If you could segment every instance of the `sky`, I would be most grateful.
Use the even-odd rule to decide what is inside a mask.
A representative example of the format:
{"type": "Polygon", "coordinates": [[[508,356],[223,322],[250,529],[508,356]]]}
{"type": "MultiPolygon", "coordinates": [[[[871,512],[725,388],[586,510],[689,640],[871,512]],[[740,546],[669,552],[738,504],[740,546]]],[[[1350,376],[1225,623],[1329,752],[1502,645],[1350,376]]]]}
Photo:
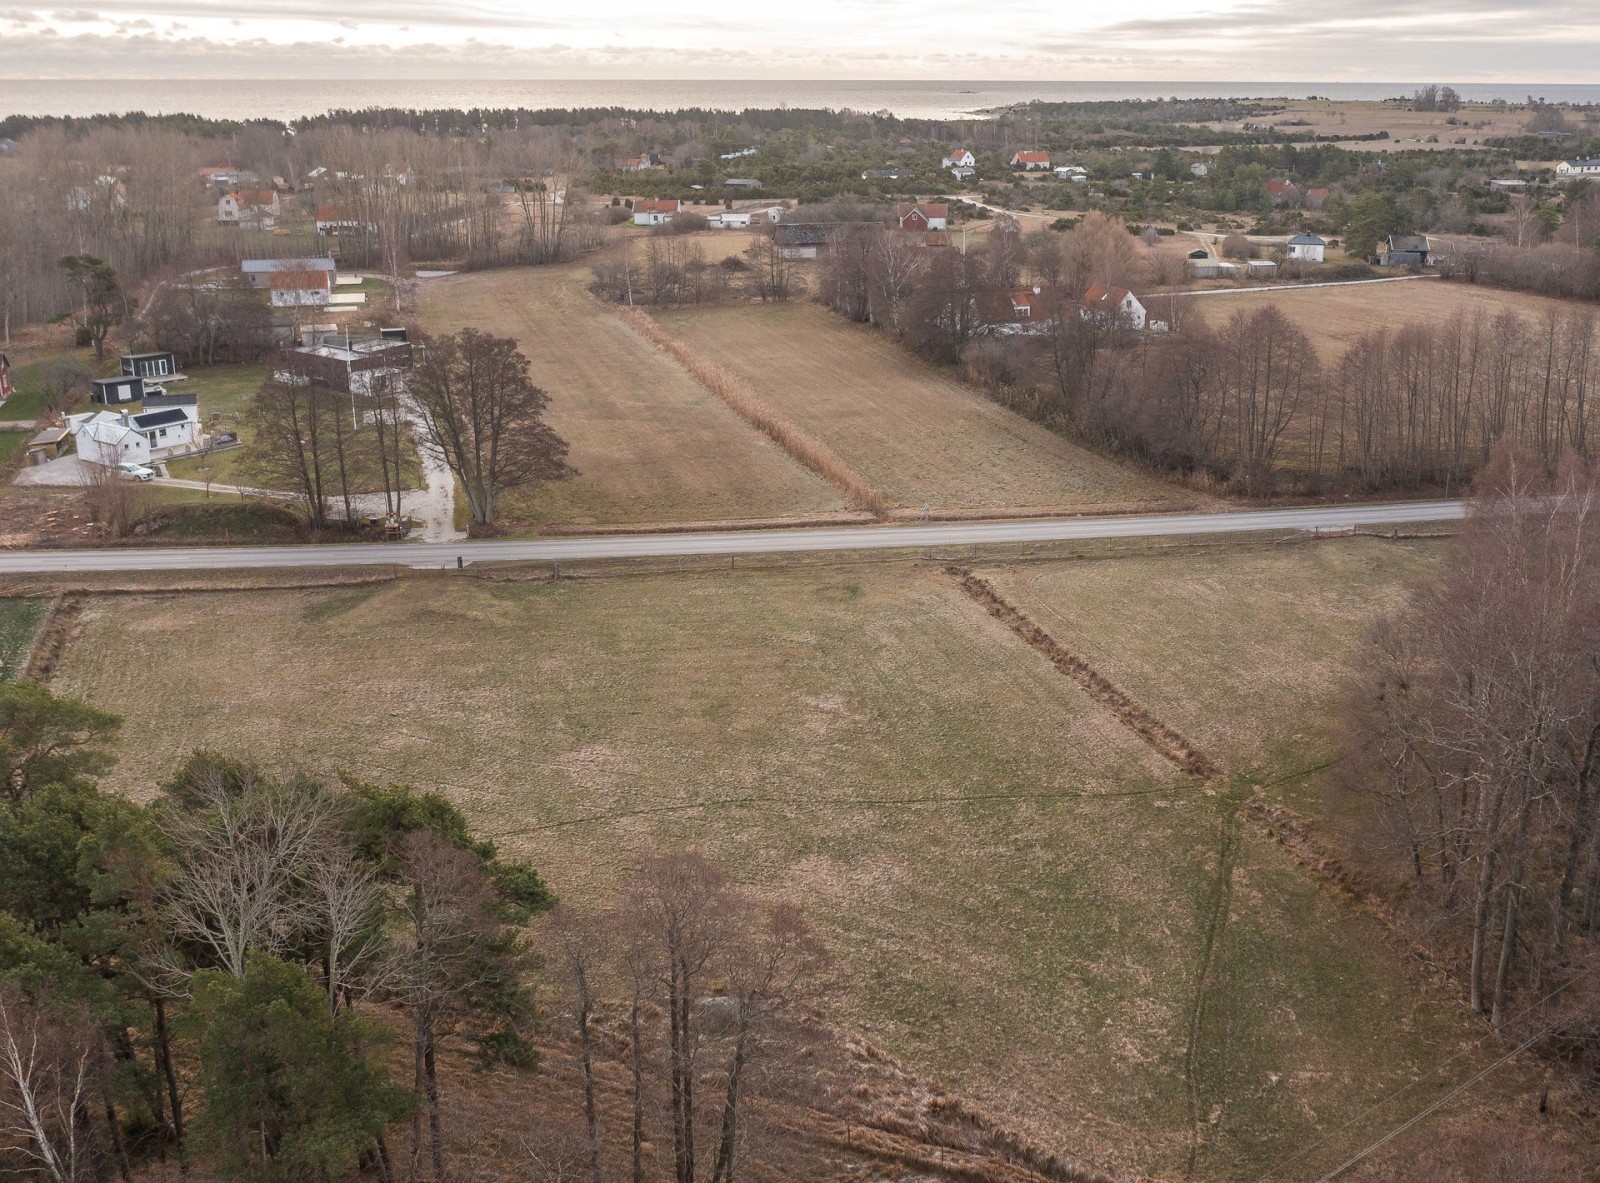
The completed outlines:
{"type": "Polygon", "coordinates": [[[275,0],[259,5],[196,0],[107,0],[80,8],[14,8],[0,0],[0,79],[177,78],[846,79],[1430,81],[1453,82],[1592,82],[1600,78],[1600,0],[1123,0],[1103,5],[1074,0],[714,0],[608,0],[604,3],[419,0],[275,0]]]}

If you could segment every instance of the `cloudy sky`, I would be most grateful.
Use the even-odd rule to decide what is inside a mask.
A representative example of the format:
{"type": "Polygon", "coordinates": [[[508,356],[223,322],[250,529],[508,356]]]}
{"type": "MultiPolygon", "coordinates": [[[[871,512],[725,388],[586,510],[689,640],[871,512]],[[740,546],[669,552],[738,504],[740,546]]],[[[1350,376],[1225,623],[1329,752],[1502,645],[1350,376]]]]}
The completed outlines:
{"type": "Polygon", "coordinates": [[[603,3],[421,0],[276,0],[260,5],[196,0],[112,0],[81,8],[16,8],[0,0],[0,78],[644,78],[1198,80],[1593,82],[1600,79],[1600,0],[1131,0],[1102,4],[1052,0],[808,0],[772,4],[743,0],[614,0],[603,3]]]}

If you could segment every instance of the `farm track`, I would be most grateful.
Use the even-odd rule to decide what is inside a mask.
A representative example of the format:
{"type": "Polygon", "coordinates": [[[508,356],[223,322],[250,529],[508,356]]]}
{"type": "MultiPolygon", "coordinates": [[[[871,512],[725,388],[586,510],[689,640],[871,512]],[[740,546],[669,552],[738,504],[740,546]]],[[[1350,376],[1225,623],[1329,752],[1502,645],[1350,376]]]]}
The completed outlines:
{"type": "Polygon", "coordinates": [[[1198,1078],[1201,1032],[1205,1017],[1207,994],[1217,956],[1218,945],[1225,931],[1231,906],[1239,821],[1238,807],[1230,805],[1221,820],[1217,875],[1212,907],[1206,924],[1184,1057],[1184,1078],[1190,1130],[1190,1141],[1185,1162],[1185,1179],[1191,1183],[1195,1177],[1202,1140],[1201,1098],[1198,1078]]]}

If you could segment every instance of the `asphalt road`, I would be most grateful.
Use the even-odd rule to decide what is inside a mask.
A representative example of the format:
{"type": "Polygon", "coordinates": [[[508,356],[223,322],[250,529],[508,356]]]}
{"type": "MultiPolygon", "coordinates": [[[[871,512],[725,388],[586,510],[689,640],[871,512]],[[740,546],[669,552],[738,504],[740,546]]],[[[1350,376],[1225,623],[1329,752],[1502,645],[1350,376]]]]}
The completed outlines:
{"type": "Polygon", "coordinates": [[[1344,529],[1454,520],[1463,516],[1465,504],[1456,500],[1210,513],[1094,517],[935,524],[779,529],[509,541],[455,542],[69,550],[0,550],[0,574],[154,570],[214,570],[256,568],[298,568],[393,564],[420,567],[454,566],[458,557],[465,562],[536,561],[927,548],[979,544],[1170,536],[1196,536],[1276,530],[1344,529]]]}

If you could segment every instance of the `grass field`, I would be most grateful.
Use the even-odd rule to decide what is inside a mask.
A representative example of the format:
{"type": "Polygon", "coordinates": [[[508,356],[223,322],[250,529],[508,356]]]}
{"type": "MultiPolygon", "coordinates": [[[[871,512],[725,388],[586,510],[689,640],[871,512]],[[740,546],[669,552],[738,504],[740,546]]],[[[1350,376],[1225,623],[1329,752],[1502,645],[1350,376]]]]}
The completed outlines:
{"type": "Polygon", "coordinates": [[[1217,326],[1239,311],[1254,312],[1269,305],[1277,307],[1310,335],[1324,363],[1336,363],[1344,350],[1357,337],[1380,328],[1397,328],[1409,323],[1444,323],[1458,316],[1480,315],[1490,319],[1508,309],[1533,322],[1554,310],[1566,312],[1583,305],[1540,296],[1430,278],[1404,282],[1256,292],[1241,289],[1235,294],[1189,298],[1187,314],[1196,315],[1217,326]]]}
{"type": "Polygon", "coordinates": [[[42,598],[0,598],[0,683],[14,680],[21,672],[39,628],[48,610],[49,601],[42,598]]]}
{"type": "Polygon", "coordinates": [[[1402,603],[1404,586],[1436,571],[1443,544],[1358,538],[1303,545],[1267,544],[1089,562],[1024,564],[978,571],[1065,646],[1080,655],[1232,771],[1286,772],[1272,764],[1286,752],[1305,766],[1316,762],[1328,749],[1326,710],[1347,670],[1345,659],[1380,614],[1402,603]]]}
{"type": "MultiPolygon", "coordinates": [[[[1025,1128],[1038,1144],[1138,1177],[1181,1178],[1191,1135],[1185,1074],[1207,934],[1215,939],[1192,1064],[1201,1121],[1200,1179],[1250,1178],[1401,1084],[1438,1095],[1434,1066],[1474,1032],[1449,1004],[1426,999],[1373,920],[1316,885],[1274,845],[1235,834],[1229,893],[1219,875],[1227,798],[1176,772],[959,591],[943,572],[897,565],[501,584],[446,578],[357,590],[120,597],[90,601],[54,687],[109,706],[147,695],[188,725],[125,737],[113,784],[141,797],[195,744],[446,791],[509,851],[534,859],[564,897],[603,900],[619,883],[640,843],[692,844],[728,866],[737,879],[802,902],[844,961],[849,986],[836,1015],[1025,1128]]],[[[1101,596],[1092,609],[1110,649],[1125,605],[1101,596]]],[[[1302,650],[1344,647],[1350,630],[1303,628],[1302,650]]],[[[1372,1131],[1360,1125],[1335,1150],[1372,1131]]]]}
{"type": "MultiPolygon", "coordinates": [[[[1370,135],[1387,130],[1389,140],[1347,143],[1343,146],[1357,150],[1382,150],[1462,147],[1452,142],[1464,136],[1469,147],[1491,137],[1519,135],[1531,114],[1524,105],[1497,107],[1486,104],[1466,104],[1455,112],[1414,111],[1377,101],[1310,99],[1286,100],[1282,114],[1255,118],[1255,122],[1276,124],[1285,132],[1337,137],[1370,135]],[[1437,143],[1426,143],[1430,137],[1437,137],[1437,143]]],[[[1238,130],[1242,124],[1215,122],[1205,126],[1238,130]]]]}
{"type": "Polygon", "coordinates": [[[1178,490],[1090,453],[918,361],[882,334],[850,325],[816,305],[794,304],[663,311],[655,316],[676,337],[747,383],[782,415],[831,447],[851,468],[902,506],[943,512],[1006,509],[1088,510],[1187,499],[1178,490]]]}
{"type": "Polygon", "coordinates": [[[580,472],[575,478],[506,499],[506,512],[514,523],[584,525],[758,519],[828,515],[845,509],[839,493],[792,460],[665,356],[588,298],[589,264],[493,271],[427,281],[422,288],[423,317],[430,331],[453,331],[466,326],[515,337],[530,360],[534,381],[551,393],[550,423],[571,445],[570,461],[580,472]]]}

